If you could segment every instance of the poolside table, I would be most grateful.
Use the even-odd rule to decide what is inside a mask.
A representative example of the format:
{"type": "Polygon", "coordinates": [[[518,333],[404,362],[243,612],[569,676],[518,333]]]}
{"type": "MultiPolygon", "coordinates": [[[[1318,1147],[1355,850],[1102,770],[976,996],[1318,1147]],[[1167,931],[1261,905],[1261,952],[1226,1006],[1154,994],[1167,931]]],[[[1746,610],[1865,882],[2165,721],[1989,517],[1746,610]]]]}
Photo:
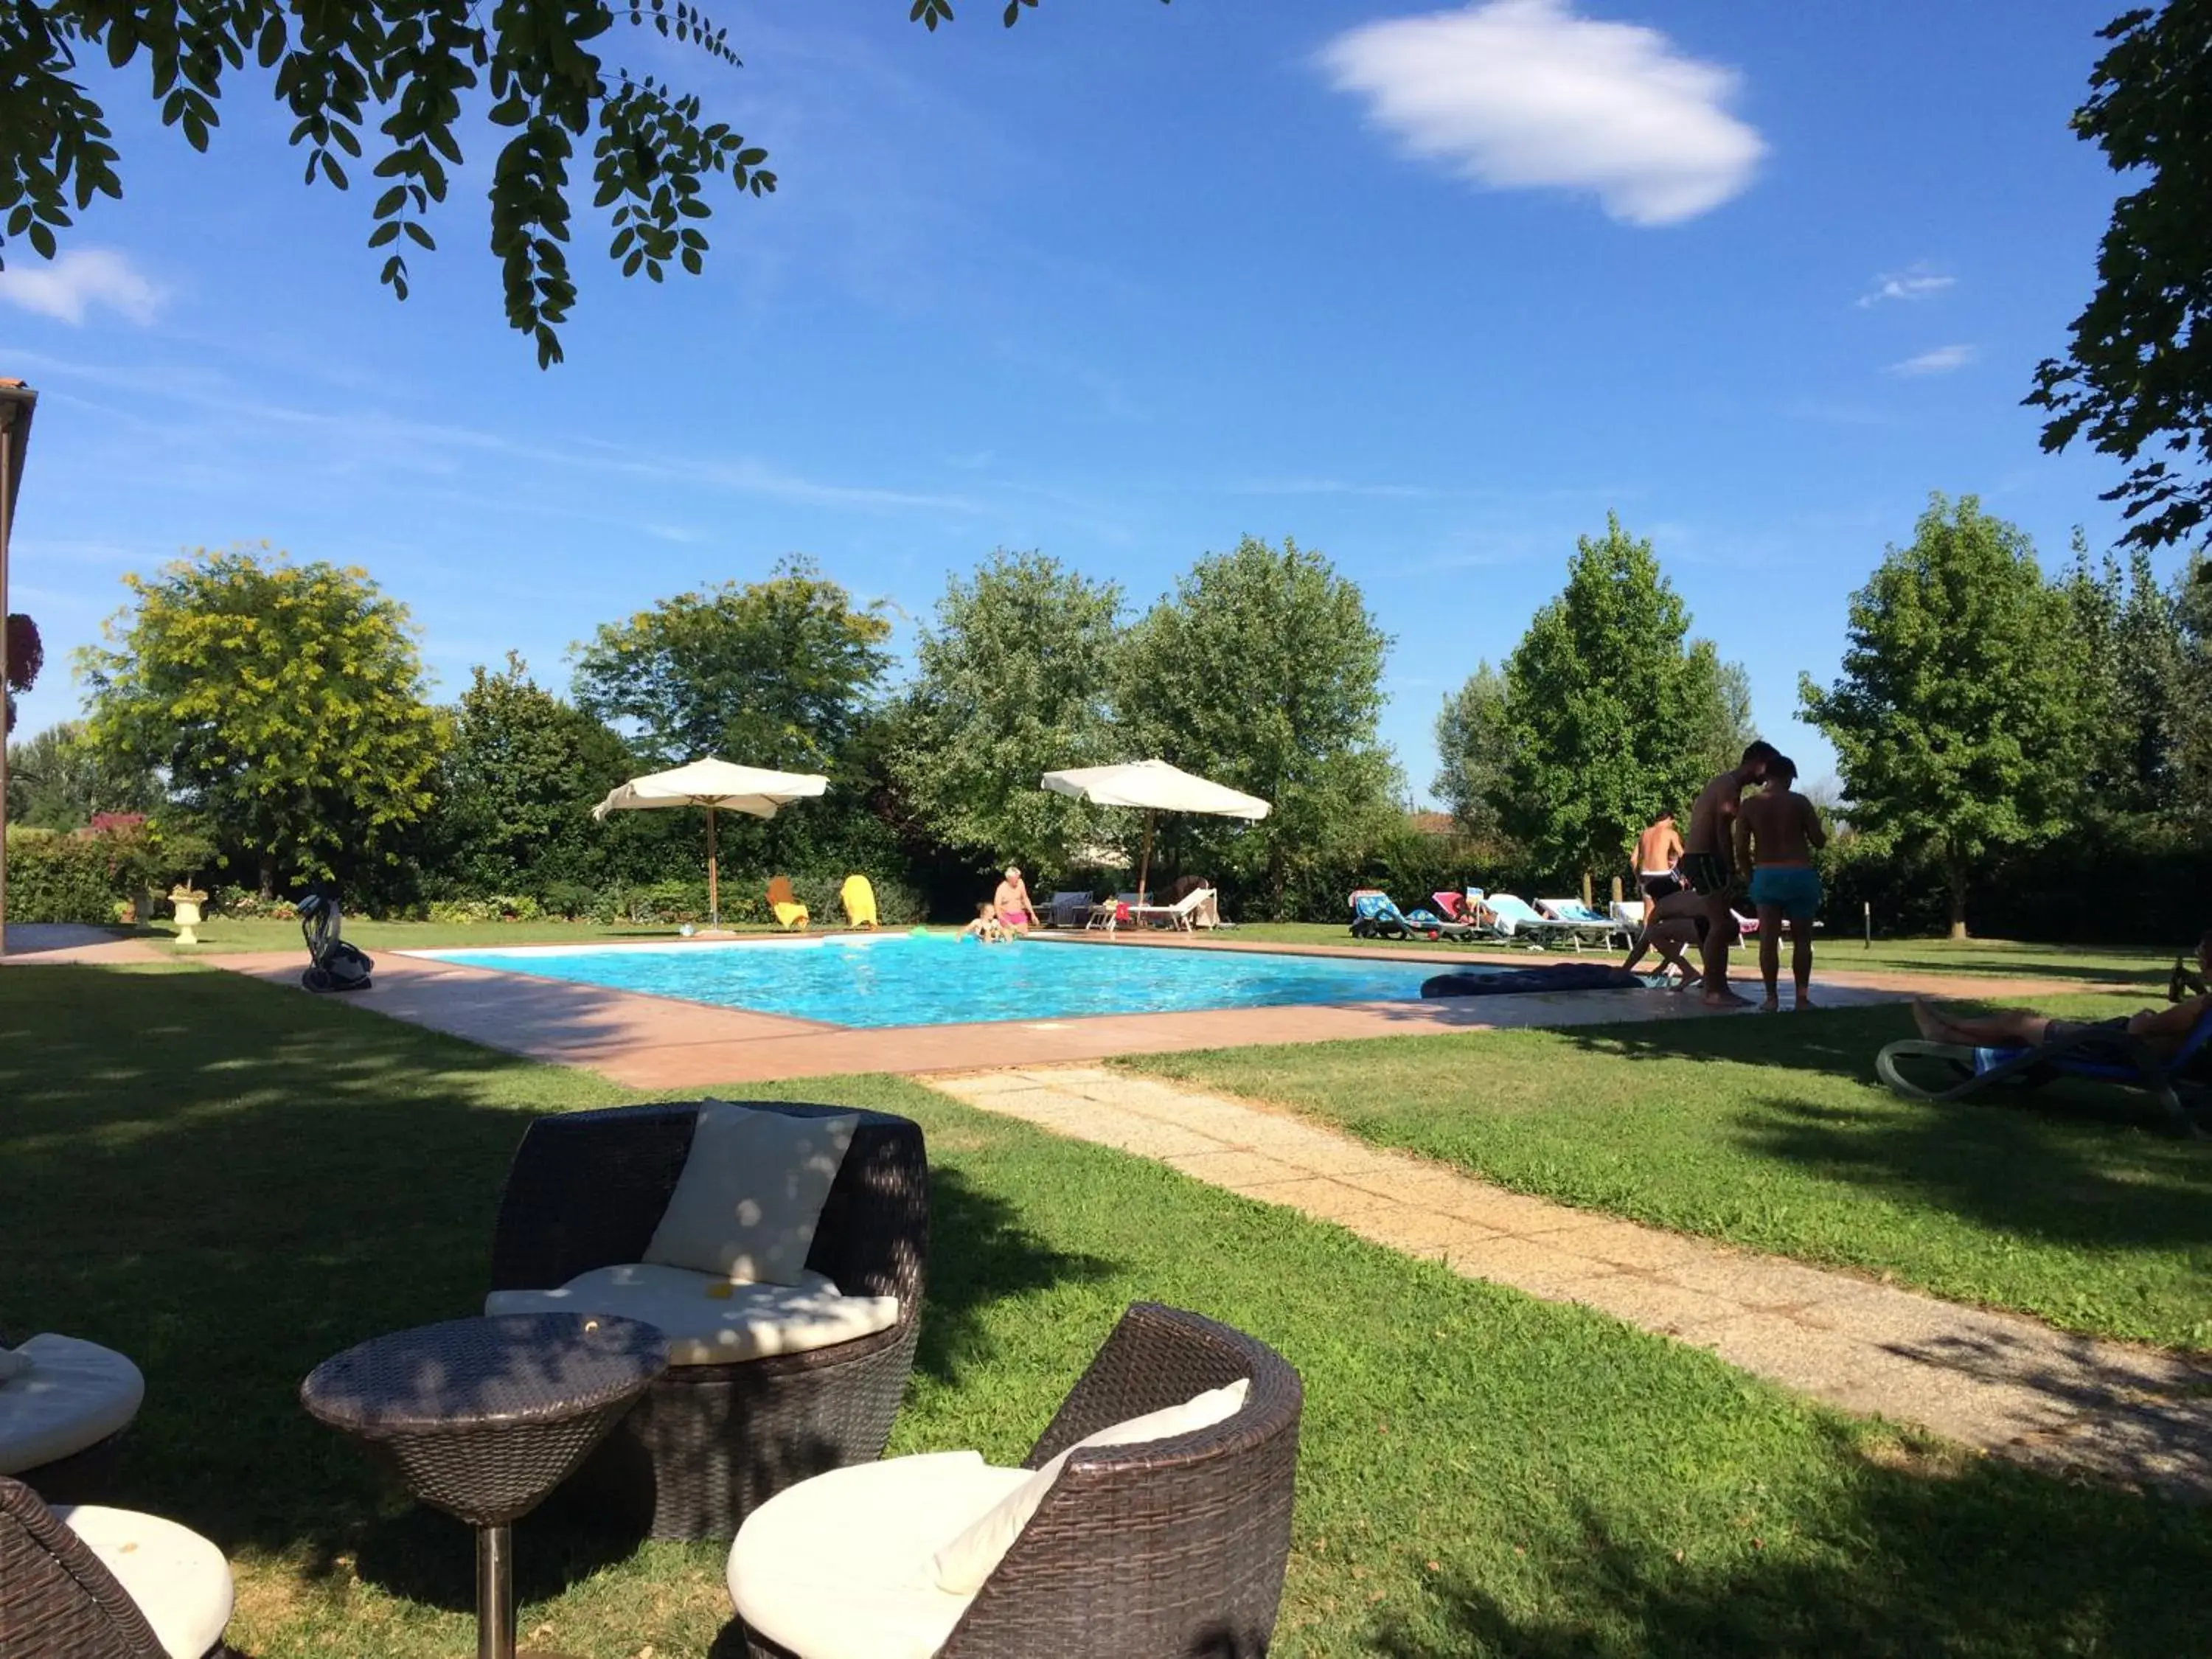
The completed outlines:
{"type": "Polygon", "coordinates": [[[301,1403],[314,1418],[363,1443],[378,1460],[395,1471],[415,1498],[477,1528],[478,1659],[515,1659],[511,1528],[566,1479],[667,1366],[667,1344],[660,1330],[639,1322],[605,1316],[544,1314],[458,1319],[374,1338],[323,1363],[301,1383],[301,1403]]]}

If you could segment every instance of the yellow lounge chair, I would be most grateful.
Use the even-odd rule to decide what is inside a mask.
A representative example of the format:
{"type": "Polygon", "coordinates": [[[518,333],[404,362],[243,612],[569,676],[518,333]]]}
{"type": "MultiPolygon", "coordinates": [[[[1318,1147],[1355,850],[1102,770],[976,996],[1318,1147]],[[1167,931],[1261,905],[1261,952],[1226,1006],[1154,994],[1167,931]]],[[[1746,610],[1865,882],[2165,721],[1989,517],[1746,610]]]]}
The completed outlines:
{"type": "Polygon", "coordinates": [[[788,877],[776,875],[768,884],[767,897],[769,907],[777,922],[787,930],[803,930],[809,923],[810,916],[806,907],[798,902],[788,877]]]}
{"type": "Polygon", "coordinates": [[[876,901],[871,883],[865,875],[854,874],[847,878],[841,889],[840,896],[849,926],[855,927],[876,927],[879,926],[876,901]]]}

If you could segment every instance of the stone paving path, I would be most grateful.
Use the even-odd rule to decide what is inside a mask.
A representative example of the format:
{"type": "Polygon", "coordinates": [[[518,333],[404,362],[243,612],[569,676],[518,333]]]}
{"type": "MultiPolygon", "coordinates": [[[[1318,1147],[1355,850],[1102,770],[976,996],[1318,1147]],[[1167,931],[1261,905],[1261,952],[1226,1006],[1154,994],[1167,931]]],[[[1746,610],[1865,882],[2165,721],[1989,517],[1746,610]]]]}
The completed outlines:
{"type": "Polygon", "coordinates": [[[1636,1326],[1706,1348],[1741,1368],[1845,1409],[1910,1423],[2017,1461],[2212,1500],[2212,1370],[2165,1353],[2060,1333],[2028,1318],[1966,1308],[1843,1273],[1815,1269],[1506,1191],[1415,1156],[1380,1149],[1279,1110],[1102,1067],[1054,1066],[930,1077],[922,1080],[969,1105],[1165,1163],[1183,1173],[1257,1200],[1284,1205],[1468,1276],[1601,1310],[1636,1326]]]}

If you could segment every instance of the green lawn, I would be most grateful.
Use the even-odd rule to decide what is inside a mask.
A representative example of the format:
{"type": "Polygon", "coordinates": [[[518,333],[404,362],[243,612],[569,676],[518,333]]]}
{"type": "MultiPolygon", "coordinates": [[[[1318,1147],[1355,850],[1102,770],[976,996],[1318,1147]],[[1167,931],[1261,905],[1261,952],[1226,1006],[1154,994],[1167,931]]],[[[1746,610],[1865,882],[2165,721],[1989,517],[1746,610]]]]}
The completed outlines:
{"type": "MultiPolygon", "coordinates": [[[[2212,1143],[2176,1140],[2142,1123],[2131,1096],[2072,1084],[2008,1103],[1935,1107],[1900,1100],[1874,1079],[1872,1060],[1881,1043],[1911,1033],[1904,1010],[1895,1007],[1560,1030],[1483,1032],[1143,1057],[1124,1064],[1290,1106],[1376,1143],[1420,1152],[1518,1190],[1808,1261],[1860,1267],[1957,1299],[2021,1310],[2069,1328],[2192,1348],[2212,1348],[2212,1143]]],[[[2135,998],[2058,999],[2051,1008],[2094,1016],[2129,1010],[2135,998]]]]}
{"type": "MultiPolygon", "coordinates": [[[[1815,980],[1822,968],[1862,971],[1910,970],[2163,988],[2176,952],[2112,946],[2033,944],[2002,940],[1875,939],[1870,948],[1854,937],[1821,938],[1816,951],[1815,980]]],[[[1249,923],[1228,935],[1239,942],[1314,945],[1356,945],[1346,927],[1318,923],[1249,923]]],[[[1516,950],[1495,942],[1468,944],[1416,939],[1407,947],[1455,955],[1516,950]]],[[[1734,971],[1741,977],[1757,978],[1755,951],[1736,951],[1734,971]]],[[[1527,952],[1533,961],[1571,957],[1572,951],[1527,952]]],[[[1620,953],[1592,950],[1583,954],[1593,959],[1607,959],[1620,953]]]]}
{"type": "MultiPolygon", "coordinates": [[[[1278,1346],[1307,1385],[1297,1537],[1279,1651],[1286,1655],[2166,1654],[2197,1648],[2212,1623],[2212,1512],[2049,1480],[1798,1403],[1689,1348],[1450,1273],[1133,1158],[970,1111],[897,1079],[821,1080],[792,1092],[909,1111],[930,1133],[936,1213],[924,1344],[896,1449],[975,1444],[1000,1461],[1018,1457],[1127,1301],[1152,1297],[1212,1312],[1278,1346]]],[[[11,967],[0,972],[0,1172],[8,1270],[0,1313],[14,1327],[66,1328],[132,1352],[149,1377],[121,1498],[198,1526],[231,1553],[240,1589],[232,1639],[255,1659],[433,1659],[469,1649],[468,1535],[379,1486],[358,1452],[298,1410],[296,1382],[319,1358],[371,1333],[469,1310],[482,1292],[495,1195],[525,1115],[629,1097],[591,1075],[533,1065],[293,993],[210,972],[11,967]]],[[[525,1638],[592,1659],[706,1655],[726,1616],[719,1547],[635,1546],[541,1516],[518,1528],[525,1638]]]]}

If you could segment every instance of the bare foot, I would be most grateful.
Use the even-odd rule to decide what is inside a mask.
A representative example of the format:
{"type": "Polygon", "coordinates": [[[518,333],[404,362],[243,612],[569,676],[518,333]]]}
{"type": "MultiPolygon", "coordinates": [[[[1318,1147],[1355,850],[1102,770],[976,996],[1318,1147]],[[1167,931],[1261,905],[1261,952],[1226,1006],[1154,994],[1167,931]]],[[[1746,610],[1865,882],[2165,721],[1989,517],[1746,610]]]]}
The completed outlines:
{"type": "Polygon", "coordinates": [[[1761,1012],[1770,1013],[1778,1012],[1779,1008],[1778,996],[1773,993],[1769,993],[1764,998],[1759,1006],[1761,1012]]]}
{"type": "Polygon", "coordinates": [[[1948,1027],[1933,1005],[1925,999],[1917,998],[1911,1002],[1911,1010],[1915,1024],[1923,1038],[1931,1041],[1948,1041],[1949,1036],[1948,1027]]]}
{"type": "Polygon", "coordinates": [[[1725,988],[1717,989],[1708,987],[1702,992],[1701,1000],[1705,1006],[1714,1007],[1740,1007],[1750,1006],[1749,1000],[1725,988]]]}
{"type": "Polygon", "coordinates": [[[1798,1010],[1814,1009],[1820,1006],[1814,1001],[1805,989],[1800,988],[1796,992],[1793,1006],[1798,1010]]]}

